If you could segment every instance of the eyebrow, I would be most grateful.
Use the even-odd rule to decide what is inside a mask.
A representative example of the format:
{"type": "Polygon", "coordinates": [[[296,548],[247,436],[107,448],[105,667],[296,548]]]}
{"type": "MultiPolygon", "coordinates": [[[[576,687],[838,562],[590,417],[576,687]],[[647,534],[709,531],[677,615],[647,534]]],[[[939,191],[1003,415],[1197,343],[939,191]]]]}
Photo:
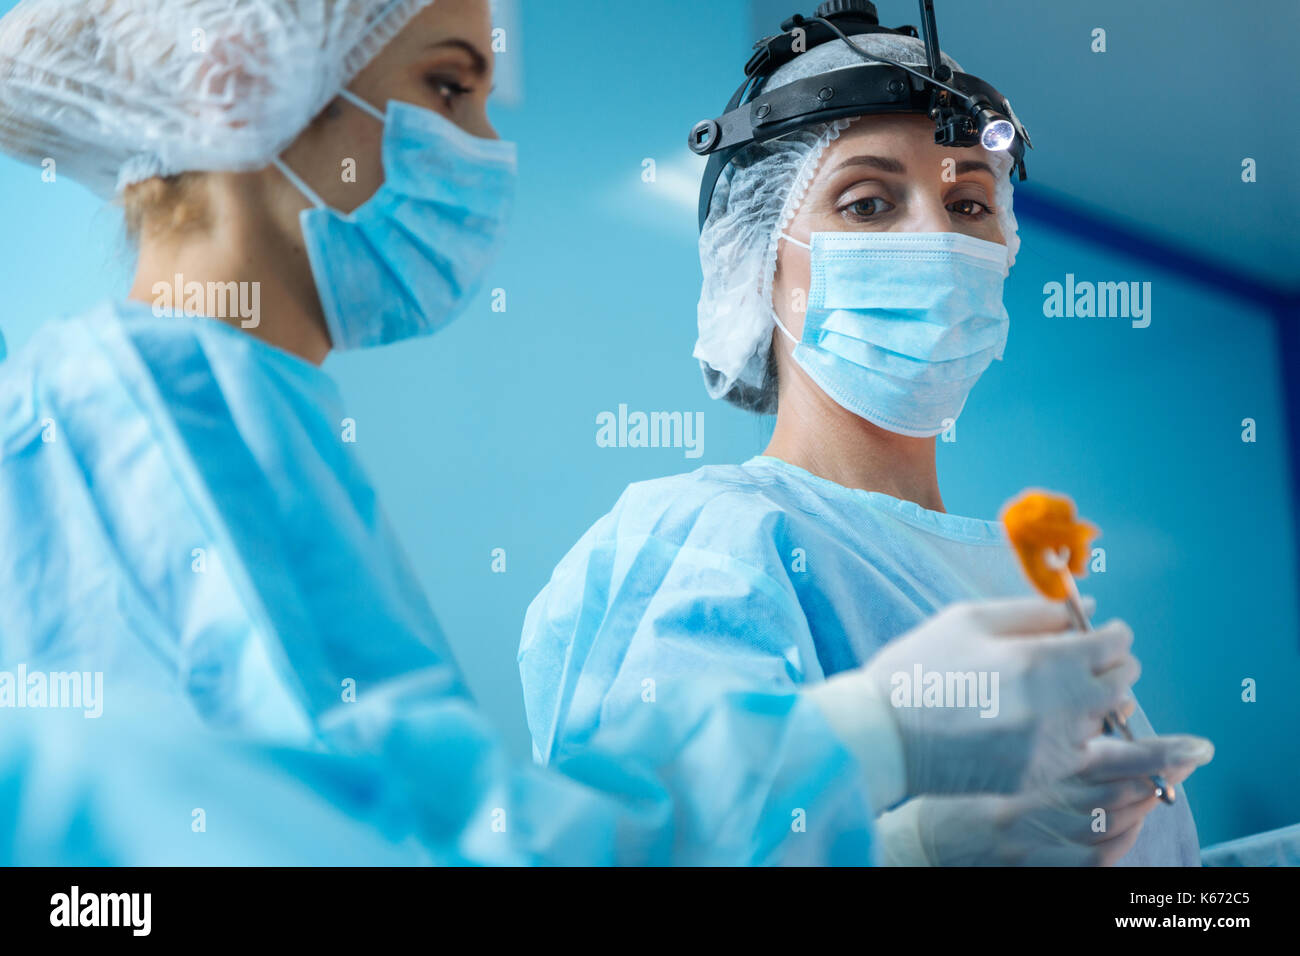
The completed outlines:
{"type": "Polygon", "coordinates": [[[472,69],[475,74],[482,77],[487,75],[489,66],[487,58],[473,45],[464,39],[456,38],[451,38],[429,44],[428,49],[451,48],[460,50],[470,57],[472,64],[472,69]]]}
{"type": "Polygon", "coordinates": [[[866,166],[875,168],[881,171],[896,174],[906,174],[906,166],[898,160],[886,157],[871,155],[857,155],[846,159],[835,168],[834,173],[853,166],[866,166]]]}
{"type": "Polygon", "coordinates": [[[978,160],[962,160],[957,162],[955,170],[958,174],[973,172],[985,172],[992,176],[995,174],[989,163],[978,160]]]}

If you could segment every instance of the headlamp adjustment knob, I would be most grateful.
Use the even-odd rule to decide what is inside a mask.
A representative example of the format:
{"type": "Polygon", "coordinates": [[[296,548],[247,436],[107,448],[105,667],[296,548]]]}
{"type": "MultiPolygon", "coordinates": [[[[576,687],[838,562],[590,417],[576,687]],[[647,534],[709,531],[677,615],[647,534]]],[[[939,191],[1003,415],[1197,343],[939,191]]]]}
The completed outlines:
{"type": "Polygon", "coordinates": [[[816,9],[815,16],[828,18],[848,14],[854,15],[856,19],[865,19],[873,23],[878,23],[878,12],[874,3],[869,0],[824,0],[816,9]]]}
{"type": "Polygon", "coordinates": [[[695,153],[699,155],[706,155],[716,147],[720,139],[721,131],[719,124],[714,120],[704,120],[699,122],[692,128],[688,137],[688,147],[695,153]]]}

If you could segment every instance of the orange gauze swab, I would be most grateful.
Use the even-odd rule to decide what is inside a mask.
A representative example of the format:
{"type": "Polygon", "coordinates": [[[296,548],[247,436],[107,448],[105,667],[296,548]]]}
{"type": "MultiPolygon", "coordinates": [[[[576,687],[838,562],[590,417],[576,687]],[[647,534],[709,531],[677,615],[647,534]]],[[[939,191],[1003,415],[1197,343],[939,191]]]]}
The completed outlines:
{"type": "MultiPolygon", "coordinates": [[[[1034,587],[1048,599],[1066,602],[1077,627],[1082,631],[1090,631],[1091,627],[1078,592],[1075,576],[1084,576],[1092,539],[1100,533],[1095,526],[1077,518],[1074,503],[1067,496],[1031,489],[1009,502],[1002,511],[1002,521],[1014,551],[1034,587]]],[[[1123,717],[1112,711],[1102,723],[1106,733],[1120,733],[1131,742],[1134,738],[1123,717]]],[[[1174,791],[1160,775],[1150,777],[1158,795],[1166,804],[1175,800],[1174,791]]]]}
{"type": "Polygon", "coordinates": [[[1067,566],[1071,575],[1084,576],[1092,538],[1098,536],[1099,530],[1091,524],[1077,520],[1073,502],[1067,497],[1037,490],[1028,490],[1007,504],[1002,511],[1002,521],[1014,550],[1031,582],[1040,593],[1052,600],[1068,600],[1068,589],[1064,575],[1051,556],[1060,557],[1062,550],[1068,553],[1067,566]]]}

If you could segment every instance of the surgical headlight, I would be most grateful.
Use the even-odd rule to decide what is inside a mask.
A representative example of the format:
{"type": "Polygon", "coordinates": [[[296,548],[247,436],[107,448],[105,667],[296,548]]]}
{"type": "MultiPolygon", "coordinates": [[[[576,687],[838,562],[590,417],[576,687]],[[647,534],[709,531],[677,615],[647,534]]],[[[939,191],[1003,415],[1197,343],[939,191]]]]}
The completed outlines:
{"type": "Polygon", "coordinates": [[[981,108],[977,118],[980,129],[980,143],[986,149],[992,151],[1000,151],[1008,149],[1012,144],[1016,136],[1014,125],[1008,120],[999,116],[988,108],[981,108]]]}
{"type": "Polygon", "coordinates": [[[954,147],[982,146],[991,151],[1008,151],[1013,159],[1012,172],[1025,180],[1024,151],[1033,145],[1007,100],[994,87],[974,75],[954,72],[942,63],[933,0],[919,0],[927,66],[914,67],[866,52],[849,38],[854,35],[880,33],[919,37],[916,27],[881,28],[875,5],[867,0],[825,0],[810,19],[797,14],[781,24],[782,33],[759,41],[745,69],[745,78],[719,117],[697,123],[687,137],[690,150],[709,159],[703,178],[699,204],[699,225],[703,227],[718,178],[731,160],[747,146],[771,140],[801,128],[843,118],[886,113],[922,113],[935,120],[935,143],[954,147]],[[764,84],[776,70],[808,50],[828,42],[843,42],[865,61],[865,65],[825,72],[764,92],[764,84]]]}

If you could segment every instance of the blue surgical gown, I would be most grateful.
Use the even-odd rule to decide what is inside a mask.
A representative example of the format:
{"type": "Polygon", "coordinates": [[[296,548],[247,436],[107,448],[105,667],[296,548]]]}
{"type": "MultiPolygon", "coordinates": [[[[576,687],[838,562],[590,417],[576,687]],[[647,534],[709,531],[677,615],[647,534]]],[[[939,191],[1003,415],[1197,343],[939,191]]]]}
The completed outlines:
{"type": "Polygon", "coordinates": [[[1205,866],[1294,867],[1300,866],[1300,823],[1291,826],[1255,834],[1209,847],[1202,851],[1202,861],[1205,866]]]}
{"type": "Polygon", "coordinates": [[[320,819],[321,837],[346,842],[358,825],[385,846],[420,849],[420,860],[439,863],[635,863],[866,862],[869,858],[869,805],[860,768],[801,695],[707,679],[668,690],[636,720],[559,755],[556,773],[513,764],[472,699],[347,437],[344,405],[331,380],[316,367],[226,324],[205,318],[156,317],[140,303],[102,306],[80,318],[50,323],[0,369],[0,671],[103,673],[103,718],[30,710],[10,720],[0,775],[6,854],[24,862],[174,862],[192,847],[189,821],[154,809],[222,804],[224,820],[242,819],[251,863],[303,861],[303,840],[252,841],[261,824],[301,807],[303,819],[320,819]],[[59,762],[58,754],[131,754],[132,775],[119,773],[110,757],[59,762]],[[87,820],[103,853],[87,859],[87,820]],[[207,780],[208,796],[193,796],[194,779],[207,780]]]}
{"type": "MultiPolygon", "coordinates": [[[[742,465],[705,467],[688,474],[632,485],[566,556],[528,610],[518,657],[535,755],[543,762],[636,712],[646,679],[664,687],[701,673],[774,689],[813,683],[866,662],[884,643],[909,631],[944,606],[960,600],[1025,595],[1030,591],[997,523],[932,511],[883,494],[846,488],[774,458],[760,456],[742,465]]],[[[1195,827],[1186,799],[1153,810],[1125,863],[1132,865],[1197,865],[1199,858],[1195,827]]],[[[1139,709],[1131,723],[1139,737],[1153,732],[1139,709]]]]}

